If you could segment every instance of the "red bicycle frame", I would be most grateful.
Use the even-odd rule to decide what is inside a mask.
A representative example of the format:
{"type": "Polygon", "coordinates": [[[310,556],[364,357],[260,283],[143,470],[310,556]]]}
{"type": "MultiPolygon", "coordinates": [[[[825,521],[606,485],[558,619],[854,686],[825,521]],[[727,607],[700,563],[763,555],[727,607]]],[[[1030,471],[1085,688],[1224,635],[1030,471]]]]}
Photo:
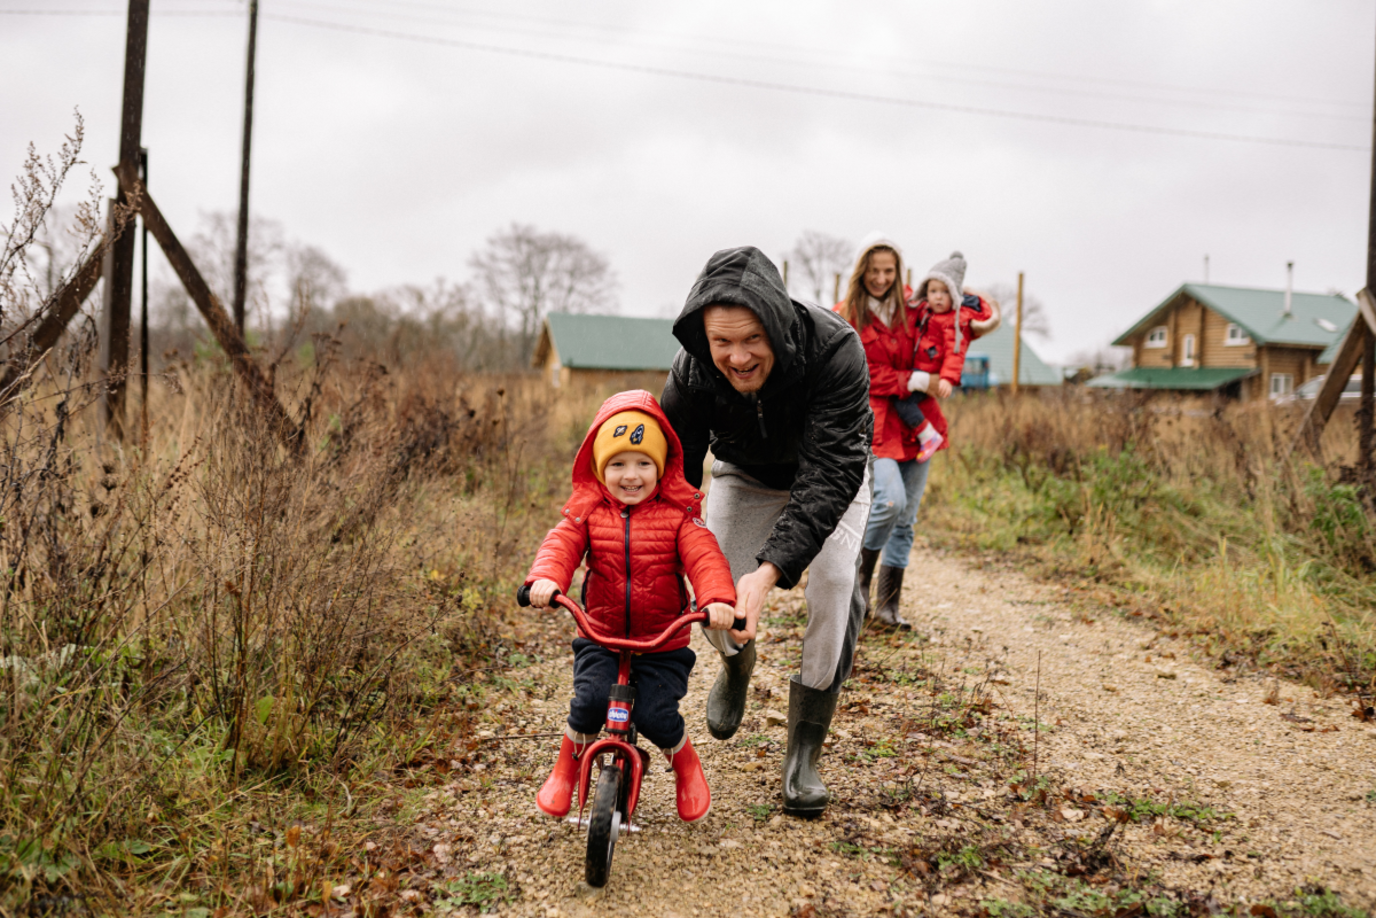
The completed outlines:
{"type": "Polygon", "coordinates": [[[629,741],[634,694],[630,687],[631,662],[634,654],[657,651],[683,628],[691,624],[709,621],[707,611],[693,611],[680,616],[656,637],[639,640],[603,634],[596,629],[577,602],[558,591],[552,600],[570,613],[584,635],[604,649],[618,651],[618,678],[610,693],[606,724],[609,736],[594,742],[581,754],[579,768],[579,806],[580,820],[586,804],[590,785],[592,764],[601,754],[610,753],[617,759],[625,762],[628,782],[625,815],[629,822],[635,811],[645,770],[650,760],[649,753],[629,741]]]}

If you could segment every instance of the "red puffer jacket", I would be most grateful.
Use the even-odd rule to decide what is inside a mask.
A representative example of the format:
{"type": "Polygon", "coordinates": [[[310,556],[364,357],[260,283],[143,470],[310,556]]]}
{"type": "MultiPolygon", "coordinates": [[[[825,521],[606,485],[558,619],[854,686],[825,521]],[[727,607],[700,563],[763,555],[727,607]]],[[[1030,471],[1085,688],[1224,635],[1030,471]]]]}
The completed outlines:
{"type": "Polygon", "coordinates": [[[998,313],[988,300],[972,295],[970,300],[977,300],[976,306],[962,304],[959,310],[949,310],[942,314],[933,313],[925,299],[919,302],[912,308],[923,331],[916,354],[914,368],[940,376],[957,388],[960,384],[965,358],[972,339],[987,333],[997,326],[998,313]],[[957,335],[957,315],[959,319],[959,335],[957,335]]]}
{"type": "MultiPolygon", "coordinates": [[[[914,309],[904,309],[902,317],[895,315],[892,330],[876,317],[859,332],[866,356],[870,377],[870,404],[875,417],[872,450],[876,458],[888,458],[900,461],[910,461],[916,458],[919,448],[916,430],[907,426],[893,409],[893,397],[906,397],[909,393],[907,383],[912,374],[917,333],[914,309]]],[[[946,421],[933,397],[922,402],[923,414],[944,437],[946,433],[946,421]]]]}
{"type": "MultiPolygon", "coordinates": [[[[586,556],[585,605],[589,616],[606,632],[641,639],[656,636],[686,609],[689,598],[682,579],[686,573],[700,608],[717,601],[734,605],[736,598],[729,565],[700,515],[702,494],[683,477],[683,447],[652,394],[639,390],[621,393],[605,401],[587,434],[573,465],[573,494],[562,511],[564,519],[545,536],[525,583],[548,578],[567,591],[574,572],[586,556]],[[625,410],[640,410],[657,419],[669,443],[665,472],[651,498],[629,507],[615,500],[592,472],[592,445],[601,424],[612,415],[625,410]]],[[[686,627],[662,648],[667,651],[687,646],[691,636],[686,627]]]]}
{"type": "MultiPolygon", "coordinates": [[[[872,450],[876,457],[909,462],[917,457],[919,446],[916,430],[907,426],[893,409],[892,399],[909,395],[908,382],[913,370],[923,370],[959,386],[964,360],[971,340],[989,332],[998,326],[998,309],[988,301],[979,297],[978,307],[961,306],[961,347],[955,347],[955,311],[938,315],[930,312],[925,301],[910,303],[903,318],[894,317],[894,327],[890,328],[877,318],[859,332],[866,356],[870,377],[870,405],[875,417],[872,450]]],[[[924,416],[944,438],[940,450],[948,448],[947,424],[938,399],[934,396],[920,403],[924,416]]],[[[844,301],[833,307],[839,312],[843,311],[844,301]]],[[[904,287],[905,298],[911,296],[911,289],[904,287]]]]}

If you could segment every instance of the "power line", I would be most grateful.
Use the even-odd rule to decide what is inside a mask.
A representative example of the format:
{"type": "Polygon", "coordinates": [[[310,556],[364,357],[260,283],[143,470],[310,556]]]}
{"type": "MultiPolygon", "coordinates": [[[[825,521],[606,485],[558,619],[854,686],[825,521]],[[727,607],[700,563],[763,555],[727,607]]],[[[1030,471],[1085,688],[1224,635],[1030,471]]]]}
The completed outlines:
{"type": "MultiPolygon", "coordinates": [[[[971,63],[963,60],[938,60],[931,62],[930,69],[941,71],[951,68],[1097,85],[1112,84],[1167,92],[1222,95],[1278,101],[1335,105],[1370,109],[1368,101],[1287,96],[1254,91],[1196,87],[1092,76],[1046,72],[971,63]]],[[[414,0],[352,0],[352,2],[384,8],[419,8],[482,19],[501,19],[637,35],[647,34],[648,30],[622,25],[532,16],[502,11],[466,9],[414,0]]],[[[651,34],[751,49],[773,48],[804,56],[804,62],[814,66],[827,66],[839,51],[834,48],[802,47],[764,40],[760,38],[736,39],[724,35],[688,36],[660,30],[651,34]]],[[[336,4],[305,3],[300,0],[285,0],[293,4],[327,8],[337,12],[355,12],[368,15],[366,10],[348,10],[336,4]]]]}
{"type": "MultiPolygon", "coordinates": [[[[903,67],[895,68],[849,64],[824,58],[820,60],[770,56],[693,45],[695,36],[674,36],[678,43],[656,42],[660,47],[700,54],[729,57],[733,60],[829,69],[903,77],[915,77],[928,81],[1088,98],[1210,110],[1352,121],[1365,124],[1371,119],[1363,115],[1310,111],[1278,110],[1194,99],[1158,98],[1062,86],[1037,85],[946,73],[944,63],[933,73],[903,67]]],[[[328,10],[338,15],[381,16],[406,19],[412,22],[477,28],[486,31],[569,39],[568,29],[558,30],[557,26],[571,26],[595,31],[643,34],[637,30],[624,27],[496,13],[472,13],[473,18],[497,18],[550,25],[546,28],[480,24],[474,26],[452,18],[437,18],[406,13],[381,13],[380,8],[405,7],[433,8],[431,4],[388,2],[384,0],[356,0],[373,8],[346,7],[307,0],[282,0],[283,5],[307,9],[328,10]]],[[[1046,76],[1024,71],[976,67],[967,69],[1018,74],[1044,79],[1066,79],[1055,75],[1046,76]]],[[[1179,91],[1168,86],[1158,90],[1179,91]]],[[[1350,103],[1327,102],[1336,106],[1350,103]]],[[[464,11],[449,10],[462,16],[464,11]]],[[[1193,90],[1202,94],[1209,90],[1193,90]]],[[[713,39],[717,43],[730,41],[713,39]]]]}
{"type": "MultiPolygon", "coordinates": [[[[779,92],[1035,122],[1131,132],[1279,146],[1369,152],[1370,147],[1330,142],[1256,136],[1137,124],[955,104],[722,75],[657,66],[616,62],[570,54],[526,49],[466,40],[423,35],[267,12],[264,18],[307,27],[485,52],[523,58],[726,85],[734,85],[779,92]]],[[[86,15],[123,15],[120,10],[0,10],[0,14],[77,16],[86,15]]],[[[163,10],[162,15],[209,16],[238,16],[240,11],[163,10]]],[[[1040,75],[1026,71],[1004,71],[1048,78],[1071,79],[1054,75],[1040,75]]],[[[539,21],[510,14],[486,13],[482,15],[539,21]]],[[[1203,104],[1177,100],[1159,100],[1160,104],[1203,104]]],[[[1042,91],[1057,91],[1036,87],[1016,87],[1042,91]]],[[[431,5],[410,3],[402,5],[421,6],[431,5]]],[[[1127,81],[1103,80],[1110,83],[1127,81]]]]}
{"type": "Polygon", "coordinates": [[[794,94],[1002,118],[1110,130],[1279,146],[1369,152],[1370,147],[1319,141],[1263,137],[1078,118],[945,103],[712,74],[665,67],[608,61],[568,54],[517,48],[436,36],[429,36],[265,12],[264,18],[291,24],[353,34],[377,36],[423,44],[459,48],[520,58],[570,64],[594,68],[655,75],[722,85],[732,85],[794,94]]]}
{"type": "MultiPolygon", "coordinates": [[[[82,16],[115,16],[122,17],[128,15],[125,10],[17,9],[0,9],[0,15],[77,17],[82,16]]],[[[242,10],[157,10],[155,14],[161,16],[214,17],[243,16],[242,10]]]]}
{"type": "MultiPolygon", "coordinates": [[[[801,47],[755,38],[738,40],[725,35],[697,36],[611,24],[525,15],[503,11],[467,9],[413,0],[351,0],[364,8],[290,0],[284,0],[288,5],[329,10],[336,13],[364,15],[389,15],[368,10],[404,8],[434,10],[452,16],[534,23],[559,29],[570,27],[604,33],[666,36],[675,40],[749,49],[772,48],[803,57],[792,60],[745,55],[749,59],[848,69],[885,74],[908,74],[961,83],[961,79],[948,76],[945,71],[955,69],[1099,86],[1116,85],[1163,92],[1221,96],[1371,109],[1367,101],[1281,95],[1254,91],[1189,86],[1095,76],[1037,71],[952,60],[933,61],[926,69],[879,67],[840,63],[832,59],[847,52],[832,48],[801,47]]],[[[1141,102],[1211,107],[1208,103],[1177,99],[1152,99],[1093,93],[1077,93],[1073,90],[1014,84],[968,82],[1033,91],[1091,95],[1141,102]]],[[[122,16],[124,10],[69,10],[25,9],[0,10],[0,14],[73,16],[122,16]]],[[[1242,111],[1366,121],[1368,117],[1306,112],[1273,112],[1269,110],[1237,108],[1242,111]]],[[[242,16],[242,10],[205,12],[184,10],[158,11],[166,15],[207,16],[242,16]]],[[[567,37],[566,31],[544,32],[525,30],[526,34],[567,37]]],[[[405,15],[415,21],[439,23],[456,22],[405,15]]],[[[518,29],[481,26],[492,30],[522,32],[518,29]]],[[[744,56],[736,49],[728,53],[738,58],[744,56]]],[[[705,49],[688,47],[682,50],[700,51],[705,49]]]]}

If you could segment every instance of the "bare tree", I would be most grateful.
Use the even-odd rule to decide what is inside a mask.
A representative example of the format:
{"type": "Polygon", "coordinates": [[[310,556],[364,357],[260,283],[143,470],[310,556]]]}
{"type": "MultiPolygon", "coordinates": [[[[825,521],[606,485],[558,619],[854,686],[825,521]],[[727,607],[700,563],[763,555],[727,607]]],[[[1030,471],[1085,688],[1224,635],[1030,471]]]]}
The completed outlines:
{"type": "MultiPolygon", "coordinates": [[[[1051,330],[1048,313],[1040,300],[1030,295],[1024,288],[1022,330],[1024,334],[1030,334],[1045,340],[1049,339],[1051,330]]],[[[1012,330],[1016,325],[1017,291],[1016,284],[996,283],[979,289],[998,302],[1002,313],[1002,323],[1012,330]]]]}
{"type": "MultiPolygon", "coordinates": [[[[190,238],[187,246],[211,289],[226,304],[231,303],[234,286],[234,265],[237,235],[237,213],[233,211],[217,211],[201,214],[199,230],[190,238]]],[[[269,318],[273,298],[271,294],[274,283],[280,282],[283,257],[286,247],[283,229],[279,221],[251,215],[248,244],[248,311],[257,313],[261,319],[269,318]]]]}
{"type": "Polygon", "coordinates": [[[607,259],[576,237],[553,232],[544,233],[529,225],[514,224],[488,238],[484,249],[471,256],[469,263],[474,272],[476,291],[504,328],[512,328],[518,337],[517,347],[524,356],[530,354],[543,317],[550,312],[590,313],[619,311],[614,295],[618,283],[607,259]]]}
{"type": "Polygon", "coordinates": [[[294,314],[304,309],[328,309],[347,293],[346,271],[320,249],[309,244],[291,243],[285,249],[285,269],[287,286],[294,314]]]}
{"type": "Polygon", "coordinates": [[[836,274],[843,274],[843,283],[852,266],[853,246],[848,240],[808,229],[802,233],[789,254],[797,270],[795,275],[806,285],[805,291],[811,293],[814,303],[823,303],[823,293],[834,284],[836,274]]]}

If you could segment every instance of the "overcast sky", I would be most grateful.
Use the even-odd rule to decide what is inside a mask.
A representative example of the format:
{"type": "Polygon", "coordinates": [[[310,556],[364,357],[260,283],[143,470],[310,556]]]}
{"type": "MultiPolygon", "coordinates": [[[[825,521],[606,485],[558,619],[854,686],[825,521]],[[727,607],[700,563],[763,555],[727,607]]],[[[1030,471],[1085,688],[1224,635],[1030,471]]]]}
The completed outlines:
{"type": "MultiPolygon", "coordinates": [[[[1020,269],[1050,315],[1052,340],[1033,344],[1050,361],[1105,343],[1185,281],[1201,281],[1207,252],[1213,283],[1283,287],[1286,261],[1294,259],[1297,290],[1354,292],[1362,285],[1368,212],[1376,0],[982,0],[852,3],[587,0],[581,3],[414,0],[261,0],[251,208],[342,264],[355,291],[466,276],[468,255],[513,220],[578,236],[609,258],[620,279],[621,311],[652,316],[681,303],[704,260],[717,248],[752,243],[778,259],[807,228],[857,241],[872,228],[891,234],[919,273],[957,248],[969,258],[969,284],[1013,282],[1020,269]]],[[[151,158],[151,189],[178,233],[190,237],[202,212],[236,208],[248,4],[234,0],[152,0],[143,136],[151,158]]],[[[54,152],[79,108],[87,123],[86,157],[104,179],[117,156],[126,7],[117,0],[0,0],[0,172],[17,176],[28,144],[54,152]]]]}

